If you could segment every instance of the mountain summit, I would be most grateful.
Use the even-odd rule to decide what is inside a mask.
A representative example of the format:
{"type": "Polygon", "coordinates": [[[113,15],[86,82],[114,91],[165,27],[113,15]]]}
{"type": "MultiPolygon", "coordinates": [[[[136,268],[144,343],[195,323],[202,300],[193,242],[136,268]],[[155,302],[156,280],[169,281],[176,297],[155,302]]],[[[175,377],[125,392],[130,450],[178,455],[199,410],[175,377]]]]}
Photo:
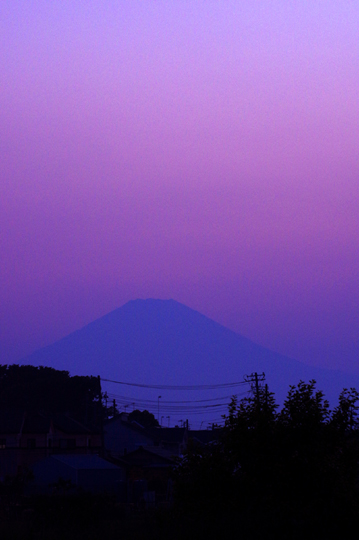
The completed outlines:
{"type": "MultiPolygon", "coordinates": [[[[22,364],[42,365],[70,371],[71,375],[99,375],[103,378],[132,383],[168,385],[192,385],[225,383],[241,381],[244,375],[254,372],[265,372],[270,390],[274,391],[279,402],[284,399],[290,384],[297,384],[301,378],[306,381],[314,379],[332,402],[337,400],[339,393],[344,386],[356,386],[352,376],[339,372],[311,367],[271,351],[228,329],[187,306],[173,300],[148,299],[131,301],[49,346],[39,350],[22,360],[22,364]]],[[[117,393],[123,393],[124,387],[116,387],[117,393]]]]}

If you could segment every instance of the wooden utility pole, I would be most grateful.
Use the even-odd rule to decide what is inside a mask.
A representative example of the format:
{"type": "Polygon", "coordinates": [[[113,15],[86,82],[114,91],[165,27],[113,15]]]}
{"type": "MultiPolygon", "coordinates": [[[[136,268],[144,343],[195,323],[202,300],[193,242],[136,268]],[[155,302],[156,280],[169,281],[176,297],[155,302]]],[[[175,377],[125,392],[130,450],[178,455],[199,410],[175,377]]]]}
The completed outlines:
{"type": "Polygon", "coordinates": [[[258,412],[260,409],[260,403],[259,386],[259,382],[265,381],[265,373],[257,374],[259,373],[255,372],[248,376],[245,376],[245,381],[251,383],[251,388],[254,393],[257,405],[258,412]]]}
{"type": "Polygon", "coordinates": [[[100,421],[101,441],[101,446],[100,457],[104,457],[105,450],[104,445],[104,422],[103,413],[104,415],[102,400],[101,380],[100,376],[98,376],[99,388],[99,392],[98,401],[100,409],[99,411],[100,415],[100,421]]]}

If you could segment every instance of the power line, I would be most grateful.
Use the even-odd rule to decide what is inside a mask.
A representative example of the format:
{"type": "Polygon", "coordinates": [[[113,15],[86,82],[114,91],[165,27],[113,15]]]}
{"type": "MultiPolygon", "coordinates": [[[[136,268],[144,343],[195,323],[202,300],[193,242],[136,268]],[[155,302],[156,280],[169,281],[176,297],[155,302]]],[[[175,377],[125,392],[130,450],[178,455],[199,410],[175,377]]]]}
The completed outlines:
{"type": "MultiPolygon", "coordinates": [[[[227,400],[231,399],[234,396],[238,396],[247,394],[249,392],[246,391],[238,393],[219,397],[214,398],[198,400],[161,400],[161,404],[178,404],[199,403],[204,403],[216,401],[227,400]]],[[[123,400],[130,403],[130,404],[134,403],[145,402],[151,404],[151,403],[156,404],[158,400],[144,399],[139,399],[135,398],[112,393],[108,393],[108,398],[115,398],[119,400],[123,400]]]]}
{"type": "MultiPolygon", "coordinates": [[[[228,409],[228,403],[220,403],[218,404],[202,406],[192,406],[194,407],[189,406],[185,407],[181,406],[161,406],[161,412],[176,413],[186,412],[188,413],[193,412],[210,411],[214,411],[219,409],[226,410],[228,409]]],[[[157,406],[153,403],[150,407],[144,403],[139,406],[146,408],[154,410],[157,406]]],[[[132,403],[124,402],[116,402],[116,405],[126,407],[128,407],[132,403]]]]}
{"type": "MultiPolygon", "coordinates": [[[[212,410],[214,411],[220,407],[224,410],[228,409],[229,402],[233,395],[227,395],[214,398],[202,400],[161,400],[161,410],[166,413],[176,413],[181,414],[208,410],[212,410]]],[[[115,399],[118,405],[124,407],[132,406],[132,408],[143,409],[150,409],[154,410],[158,405],[158,400],[150,399],[136,398],[132,396],[124,396],[111,393],[107,395],[109,399],[115,399]]],[[[234,395],[237,397],[248,393],[246,392],[241,392],[234,395]]]]}
{"type": "Polygon", "coordinates": [[[216,384],[208,385],[189,385],[185,386],[173,385],[154,385],[134,383],[119,381],[112,380],[101,378],[101,381],[113,383],[128,386],[142,388],[154,389],[163,390],[210,390],[222,388],[231,388],[243,385],[249,383],[246,381],[235,382],[229,383],[216,384]]]}
{"type": "MultiPolygon", "coordinates": [[[[214,405],[195,408],[193,407],[182,408],[184,407],[161,407],[162,414],[170,414],[178,416],[183,415],[203,414],[224,413],[228,412],[228,403],[222,403],[214,405]]],[[[128,403],[116,403],[120,408],[124,407],[124,408],[128,407],[128,403]]],[[[153,411],[157,408],[153,405],[152,407],[143,407],[148,410],[153,411]]]]}
{"type": "MultiPolygon", "coordinates": [[[[165,415],[171,415],[171,417],[190,417],[194,418],[199,416],[206,417],[210,416],[211,423],[215,422],[216,424],[225,422],[223,418],[227,413],[230,401],[233,397],[238,397],[247,394],[248,391],[239,392],[235,390],[231,395],[219,396],[205,399],[181,400],[161,400],[161,412],[165,415]],[[220,420],[217,416],[221,415],[220,420]]],[[[169,385],[133,383],[102,378],[101,381],[140,389],[168,391],[199,391],[206,390],[217,391],[221,389],[236,389],[251,382],[248,378],[246,380],[228,383],[224,383],[203,385],[169,385]]],[[[158,416],[159,398],[155,399],[135,398],[106,392],[107,397],[116,403],[120,409],[130,407],[142,410],[146,409],[153,412],[157,409],[158,416]]]]}

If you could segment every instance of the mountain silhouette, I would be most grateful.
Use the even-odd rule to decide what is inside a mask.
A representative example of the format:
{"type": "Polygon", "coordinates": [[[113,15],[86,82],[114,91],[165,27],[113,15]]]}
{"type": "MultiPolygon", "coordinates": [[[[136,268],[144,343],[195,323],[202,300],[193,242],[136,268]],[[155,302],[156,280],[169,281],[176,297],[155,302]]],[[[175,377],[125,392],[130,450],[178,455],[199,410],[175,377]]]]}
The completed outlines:
{"type": "MultiPolygon", "coordinates": [[[[264,372],[270,390],[274,391],[279,404],[283,401],[291,384],[296,384],[301,380],[308,381],[314,378],[317,382],[317,388],[323,390],[333,407],[337,403],[339,392],[345,387],[357,386],[355,377],[342,372],[312,367],[269,350],[232,331],[194,310],[174,300],[147,299],[131,301],[49,346],[42,348],[22,360],[21,364],[42,365],[69,371],[71,375],[98,375],[102,378],[125,382],[153,385],[200,385],[237,382],[253,372],[264,372]]],[[[141,389],[112,384],[110,392],[141,399],[144,394],[141,389]]],[[[193,394],[177,394],[174,399],[194,398],[193,394]]],[[[249,390],[247,385],[241,388],[227,390],[227,393],[249,390]]],[[[152,390],[151,399],[158,399],[159,390],[152,390]]],[[[161,397],[172,399],[173,393],[161,397]]],[[[211,396],[218,395],[212,391],[211,396]]],[[[197,394],[195,399],[202,397],[197,394]]]]}

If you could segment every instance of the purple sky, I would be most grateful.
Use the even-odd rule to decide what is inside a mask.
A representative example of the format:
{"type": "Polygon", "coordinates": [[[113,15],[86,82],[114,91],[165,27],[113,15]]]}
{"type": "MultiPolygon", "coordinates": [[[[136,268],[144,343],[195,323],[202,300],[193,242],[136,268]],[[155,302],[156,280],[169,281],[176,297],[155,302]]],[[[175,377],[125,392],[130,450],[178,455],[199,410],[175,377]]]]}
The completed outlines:
{"type": "Polygon", "coordinates": [[[305,0],[298,2],[240,0],[214,1],[160,0],[144,2],[135,0],[2,0],[0,4],[0,171],[0,362],[8,363],[55,340],[134,298],[174,298],[265,346],[311,364],[359,371],[359,9],[358,1],[305,0]]]}

